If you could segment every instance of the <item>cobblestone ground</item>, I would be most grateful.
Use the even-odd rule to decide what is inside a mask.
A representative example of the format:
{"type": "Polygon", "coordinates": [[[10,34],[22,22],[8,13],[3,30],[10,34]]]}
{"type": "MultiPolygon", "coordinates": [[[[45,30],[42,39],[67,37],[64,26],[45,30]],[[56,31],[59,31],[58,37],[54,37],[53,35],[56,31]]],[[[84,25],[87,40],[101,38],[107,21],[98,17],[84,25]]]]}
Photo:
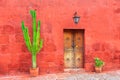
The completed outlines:
{"type": "Polygon", "coordinates": [[[120,80],[120,70],[116,71],[113,71],[101,73],[90,73],[84,72],[70,73],[66,73],[52,74],[42,75],[35,77],[29,77],[29,75],[14,76],[9,76],[11,75],[7,76],[2,76],[1,75],[0,80],[120,80]]]}

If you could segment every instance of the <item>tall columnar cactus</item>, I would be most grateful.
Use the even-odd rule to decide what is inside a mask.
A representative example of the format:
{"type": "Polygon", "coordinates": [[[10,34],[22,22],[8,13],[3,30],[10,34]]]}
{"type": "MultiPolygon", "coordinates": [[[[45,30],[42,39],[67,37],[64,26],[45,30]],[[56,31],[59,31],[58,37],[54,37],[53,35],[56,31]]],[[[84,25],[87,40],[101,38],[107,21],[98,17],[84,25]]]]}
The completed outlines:
{"type": "Polygon", "coordinates": [[[32,67],[35,68],[37,67],[36,61],[36,57],[37,53],[41,50],[43,43],[43,41],[40,37],[40,20],[38,20],[37,26],[36,23],[36,11],[34,10],[30,10],[30,13],[32,17],[32,20],[33,24],[32,22],[33,28],[33,39],[31,43],[29,32],[27,27],[25,26],[23,20],[22,23],[22,29],[24,37],[25,42],[28,49],[31,53],[32,55],[32,67]]]}

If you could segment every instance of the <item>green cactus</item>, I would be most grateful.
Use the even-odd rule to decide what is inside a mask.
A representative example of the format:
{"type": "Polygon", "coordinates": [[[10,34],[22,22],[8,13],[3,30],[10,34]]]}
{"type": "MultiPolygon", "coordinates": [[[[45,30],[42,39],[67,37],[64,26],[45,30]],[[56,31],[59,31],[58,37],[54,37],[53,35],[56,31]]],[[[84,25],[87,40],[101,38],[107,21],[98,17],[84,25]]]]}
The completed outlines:
{"type": "Polygon", "coordinates": [[[32,57],[32,68],[36,68],[37,67],[36,60],[36,56],[39,51],[40,51],[43,46],[43,41],[40,37],[40,21],[39,19],[38,23],[36,27],[36,11],[34,10],[30,10],[30,13],[32,17],[32,19],[33,25],[32,23],[33,27],[33,39],[31,43],[29,32],[27,27],[25,26],[23,20],[22,23],[22,29],[24,37],[25,42],[27,47],[29,51],[30,53],[31,51],[32,57]]]}

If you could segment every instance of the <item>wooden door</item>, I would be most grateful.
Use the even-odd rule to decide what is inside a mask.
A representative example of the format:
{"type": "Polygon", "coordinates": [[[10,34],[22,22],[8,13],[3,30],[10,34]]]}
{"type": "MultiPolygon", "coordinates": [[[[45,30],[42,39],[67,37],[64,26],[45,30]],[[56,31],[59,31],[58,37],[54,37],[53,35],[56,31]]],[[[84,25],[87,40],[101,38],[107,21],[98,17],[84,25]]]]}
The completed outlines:
{"type": "Polygon", "coordinates": [[[72,30],[68,29],[70,30],[64,30],[64,64],[65,68],[82,68],[83,66],[83,49],[84,51],[83,47],[83,43],[84,39],[83,41],[83,34],[84,36],[83,32],[82,32],[79,30],[72,30]]]}
{"type": "Polygon", "coordinates": [[[81,69],[83,66],[83,49],[84,51],[83,44],[83,32],[77,31],[75,31],[74,36],[74,47],[75,61],[75,67],[78,68],[80,67],[81,69]]]}
{"type": "Polygon", "coordinates": [[[64,35],[64,59],[65,67],[68,68],[73,68],[74,66],[74,53],[72,45],[73,45],[73,36],[71,31],[69,30],[65,30],[64,35]]]}

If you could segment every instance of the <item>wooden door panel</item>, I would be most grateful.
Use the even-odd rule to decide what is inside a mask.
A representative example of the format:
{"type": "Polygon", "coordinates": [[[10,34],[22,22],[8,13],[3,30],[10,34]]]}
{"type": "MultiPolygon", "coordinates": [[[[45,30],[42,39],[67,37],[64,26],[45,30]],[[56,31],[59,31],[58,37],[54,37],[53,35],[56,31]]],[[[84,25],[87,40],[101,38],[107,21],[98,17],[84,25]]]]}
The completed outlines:
{"type": "Polygon", "coordinates": [[[72,44],[73,42],[73,35],[71,31],[67,30],[64,32],[64,60],[65,68],[73,68],[74,66],[74,56],[72,44]]]}
{"type": "Polygon", "coordinates": [[[65,32],[64,33],[64,46],[65,50],[67,48],[72,48],[73,37],[72,32],[68,31],[67,31],[65,32]]]}
{"type": "Polygon", "coordinates": [[[74,59],[73,48],[69,49],[66,49],[64,54],[64,58],[65,68],[73,68],[74,66],[74,59]]]}
{"type": "Polygon", "coordinates": [[[80,32],[76,32],[74,36],[74,41],[75,47],[83,47],[83,34],[80,32]]]}
{"type": "Polygon", "coordinates": [[[75,59],[75,64],[76,68],[82,68],[83,66],[83,36],[82,32],[78,32],[76,31],[74,35],[74,40],[75,48],[74,46],[75,59]]]}
{"type": "Polygon", "coordinates": [[[75,54],[75,67],[78,68],[82,68],[83,66],[83,53],[80,48],[75,48],[74,52],[75,54]]]}

